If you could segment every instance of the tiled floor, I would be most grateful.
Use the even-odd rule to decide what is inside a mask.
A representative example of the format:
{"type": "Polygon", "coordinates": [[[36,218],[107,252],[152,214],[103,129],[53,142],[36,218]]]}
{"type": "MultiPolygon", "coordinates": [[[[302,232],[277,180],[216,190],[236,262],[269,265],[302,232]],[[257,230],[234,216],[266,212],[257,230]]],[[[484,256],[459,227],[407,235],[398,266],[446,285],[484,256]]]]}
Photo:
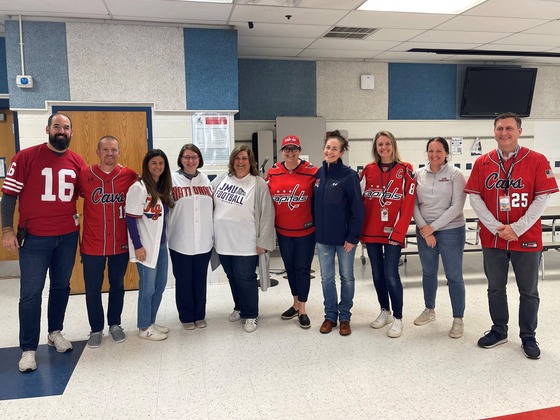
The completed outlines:
{"type": "MultiPolygon", "coordinates": [[[[135,326],[137,292],[127,292],[122,322],[129,338],[122,344],[115,344],[106,336],[100,349],[85,348],[63,395],[0,401],[0,418],[91,419],[289,419],[473,419],[519,412],[560,405],[560,335],[557,329],[560,324],[560,256],[555,250],[546,253],[547,277],[540,285],[541,303],[538,337],[544,355],[537,361],[526,359],[521,352],[517,323],[517,292],[514,282],[510,282],[510,307],[511,317],[509,343],[487,350],[476,347],[477,340],[490,326],[480,254],[466,254],[464,263],[467,288],[467,306],[464,337],[455,341],[447,336],[452,321],[448,296],[444,283],[440,286],[436,322],[417,328],[412,321],[424,309],[418,258],[413,255],[401,270],[405,287],[404,332],[400,339],[386,337],[387,328],[375,331],[368,326],[379,311],[369,269],[356,260],[356,292],[352,320],[353,334],[347,337],[340,336],[337,330],[325,336],[317,331],[323,318],[321,289],[317,258],[314,263],[316,271],[307,308],[312,322],[311,330],[300,329],[296,320],[282,321],[279,316],[292,302],[287,282],[280,278],[280,284],[260,295],[259,329],[253,334],[244,333],[241,323],[231,323],[226,319],[232,309],[230,291],[223,274],[215,274],[208,289],[207,328],[188,331],[182,329],[176,314],[173,288],[166,289],[158,321],[172,328],[168,341],[148,342],[137,339],[135,326]]],[[[0,283],[1,348],[18,346],[18,279],[2,279],[0,283]]],[[[88,333],[84,296],[72,296],[68,307],[65,334],[70,340],[85,340],[88,333]]],[[[18,368],[1,360],[0,375],[18,368]]],[[[41,345],[47,341],[44,315],[41,345]]],[[[281,261],[273,258],[272,267],[281,267],[281,261]]]]}

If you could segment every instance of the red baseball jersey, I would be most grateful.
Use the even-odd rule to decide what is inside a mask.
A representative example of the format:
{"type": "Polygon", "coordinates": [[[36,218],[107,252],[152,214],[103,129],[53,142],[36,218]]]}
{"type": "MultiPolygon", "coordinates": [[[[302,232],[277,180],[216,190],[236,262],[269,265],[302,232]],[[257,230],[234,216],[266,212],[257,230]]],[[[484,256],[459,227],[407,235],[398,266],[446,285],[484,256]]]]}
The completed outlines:
{"type": "MultiPolygon", "coordinates": [[[[468,194],[478,194],[484,201],[486,206],[496,219],[505,225],[518,221],[526,212],[536,196],[558,192],[558,186],[553,173],[545,156],[539,153],[521,146],[516,155],[503,163],[503,169],[496,149],[480,157],[476,160],[464,191],[468,194]],[[500,209],[500,197],[509,196],[510,210],[504,211],[500,209]]],[[[483,247],[513,250],[518,251],[537,251],[542,250],[542,227],[540,219],[516,241],[508,241],[501,239],[498,235],[494,235],[479,221],[481,243],[483,247]]]]}
{"type": "Polygon", "coordinates": [[[17,196],[19,201],[19,228],[27,225],[27,229],[30,234],[38,236],[58,236],[79,230],[79,220],[76,210],[77,191],[76,186],[81,168],[85,166],[85,162],[82,157],[70,150],[62,154],[56,153],[50,149],[44,143],[20,151],[15,155],[3,184],[2,193],[17,196]]]}
{"type": "Polygon", "coordinates": [[[126,195],[130,186],[137,180],[137,174],[132,169],[118,165],[109,175],[100,169],[98,165],[93,165],[82,169],[79,178],[79,184],[80,196],[84,197],[83,224],[83,229],[80,247],[81,252],[88,255],[114,255],[128,252],[128,240],[126,222],[125,203],[126,195]]]}
{"type": "Polygon", "coordinates": [[[361,183],[366,214],[365,221],[360,240],[365,243],[378,243],[387,244],[391,241],[397,242],[404,247],[405,238],[412,218],[414,208],[416,191],[416,181],[412,165],[407,162],[395,162],[389,170],[384,172],[377,163],[371,163],[366,165],[361,173],[361,183]]]}
{"type": "Polygon", "coordinates": [[[315,178],[318,168],[306,161],[302,161],[295,170],[288,170],[283,163],[277,163],[270,168],[265,179],[268,183],[269,188],[275,207],[275,227],[279,234],[291,237],[300,237],[308,235],[315,231],[313,219],[312,202],[313,189],[315,182],[315,178]]]}

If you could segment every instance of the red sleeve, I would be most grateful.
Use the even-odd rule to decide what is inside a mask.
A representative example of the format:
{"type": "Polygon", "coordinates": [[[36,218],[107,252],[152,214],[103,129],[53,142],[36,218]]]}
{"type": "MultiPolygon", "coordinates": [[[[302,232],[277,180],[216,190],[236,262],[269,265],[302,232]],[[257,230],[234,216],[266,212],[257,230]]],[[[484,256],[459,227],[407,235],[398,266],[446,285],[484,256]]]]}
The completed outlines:
{"type": "Polygon", "coordinates": [[[404,244],[405,238],[412,219],[414,209],[416,192],[416,179],[411,164],[405,163],[406,168],[403,185],[403,200],[402,200],[399,218],[393,229],[393,231],[389,237],[389,240],[404,244]]]}

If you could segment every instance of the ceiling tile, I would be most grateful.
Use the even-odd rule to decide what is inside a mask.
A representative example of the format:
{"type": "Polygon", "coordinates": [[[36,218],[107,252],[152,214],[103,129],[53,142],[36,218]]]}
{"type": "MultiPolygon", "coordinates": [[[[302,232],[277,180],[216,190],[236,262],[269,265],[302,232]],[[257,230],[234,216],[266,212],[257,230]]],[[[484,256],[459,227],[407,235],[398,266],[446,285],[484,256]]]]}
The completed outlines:
{"type": "Polygon", "coordinates": [[[231,21],[248,21],[270,23],[281,23],[288,24],[333,25],[337,23],[347,12],[339,10],[313,9],[290,8],[280,7],[267,7],[252,5],[240,5],[235,7],[231,17],[231,21]],[[291,16],[289,19],[285,16],[291,16]]]}
{"type": "Polygon", "coordinates": [[[176,1],[150,0],[105,0],[111,13],[117,19],[136,19],[141,18],[148,21],[153,21],[162,18],[173,19],[177,21],[183,20],[188,22],[205,21],[221,22],[222,24],[226,24],[233,6],[228,4],[206,3],[199,3],[176,1]]]}
{"type": "Polygon", "coordinates": [[[502,17],[525,18],[544,19],[548,20],[560,18],[560,2],[555,2],[539,0],[487,0],[487,1],[463,13],[463,15],[502,17]]]}
{"type": "Polygon", "coordinates": [[[368,27],[402,29],[429,29],[439,25],[451,19],[452,15],[421,14],[405,13],[377,12],[363,11],[352,11],[337,24],[340,26],[347,26],[368,27]]]}
{"type": "Polygon", "coordinates": [[[494,41],[509,36],[509,33],[483,32],[445,31],[433,31],[425,32],[411,39],[414,42],[432,42],[455,43],[463,42],[466,40],[473,43],[485,43],[494,41]]]}
{"type": "Polygon", "coordinates": [[[249,29],[247,22],[240,22],[230,22],[238,31],[239,36],[270,36],[291,37],[302,38],[311,37],[315,38],[320,37],[330,30],[330,26],[300,25],[292,25],[264,23],[254,23],[253,29],[249,29]]]}
{"type": "Polygon", "coordinates": [[[238,47],[250,47],[273,48],[298,48],[302,49],[307,47],[316,39],[312,38],[298,38],[276,37],[265,37],[261,36],[257,37],[239,36],[238,39],[238,47]]]}
{"type": "Polygon", "coordinates": [[[312,48],[325,49],[342,49],[380,51],[390,49],[399,44],[401,42],[387,41],[372,41],[349,39],[323,38],[320,38],[313,43],[310,47],[312,48]]]}

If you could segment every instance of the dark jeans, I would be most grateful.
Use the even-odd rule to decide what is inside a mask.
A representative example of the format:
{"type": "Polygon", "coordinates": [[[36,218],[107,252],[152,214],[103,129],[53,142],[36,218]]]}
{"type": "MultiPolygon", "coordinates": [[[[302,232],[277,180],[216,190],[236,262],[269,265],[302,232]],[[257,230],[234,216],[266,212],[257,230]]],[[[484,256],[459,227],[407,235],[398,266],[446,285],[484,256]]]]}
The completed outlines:
{"type": "Polygon", "coordinates": [[[228,278],[234,302],[234,309],[239,310],[242,318],[258,318],[258,287],[256,271],[258,256],[235,256],[219,254],[221,264],[228,278]]]}
{"type": "Polygon", "coordinates": [[[19,249],[19,260],[21,277],[20,284],[19,316],[20,324],[20,347],[23,351],[36,350],[39,342],[42,295],[48,269],[50,282],[48,302],[48,332],[62,330],[70,289],[70,280],[74,264],[78,239],[78,231],[59,236],[41,236],[27,235],[24,246],[19,249]]]}
{"type": "Polygon", "coordinates": [[[175,293],[177,310],[178,310],[179,318],[182,323],[189,323],[205,319],[205,313],[207,293],[207,278],[208,266],[212,251],[203,254],[189,255],[182,254],[170,249],[170,254],[172,262],[172,268],[176,283],[175,293]]]}
{"type": "Polygon", "coordinates": [[[292,296],[296,296],[300,302],[307,302],[309,293],[311,277],[311,265],[314,257],[315,241],[315,237],[314,233],[301,237],[290,237],[277,233],[277,238],[281,256],[286,270],[292,296]]]}
{"type": "Polygon", "coordinates": [[[403,290],[398,267],[402,248],[397,245],[369,243],[366,246],[372,269],[373,281],[381,308],[388,311],[392,310],[395,318],[402,319],[403,297],[403,290]],[[392,304],[392,309],[389,301],[389,297],[392,304]]]}
{"type": "Polygon", "coordinates": [[[101,291],[104,278],[105,266],[108,265],[109,293],[107,319],[108,325],[120,325],[124,301],[124,278],[127,268],[129,257],[128,253],[106,256],[98,256],[81,254],[84,273],[84,277],[86,293],[86,303],[90,327],[92,332],[104,331],[104,312],[102,302],[101,291]]]}
{"type": "Polygon", "coordinates": [[[489,309],[493,324],[492,328],[501,334],[507,334],[509,317],[506,288],[508,276],[509,262],[511,262],[514,271],[518,289],[520,294],[519,309],[520,338],[534,337],[537,326],[538,309],[540,300],[538,292],[538,271],[542,255],[542,251],[534,252],[508,251],[494,248],[483,248],[484,269],[488,282],[488,295],[489,309]]]}

